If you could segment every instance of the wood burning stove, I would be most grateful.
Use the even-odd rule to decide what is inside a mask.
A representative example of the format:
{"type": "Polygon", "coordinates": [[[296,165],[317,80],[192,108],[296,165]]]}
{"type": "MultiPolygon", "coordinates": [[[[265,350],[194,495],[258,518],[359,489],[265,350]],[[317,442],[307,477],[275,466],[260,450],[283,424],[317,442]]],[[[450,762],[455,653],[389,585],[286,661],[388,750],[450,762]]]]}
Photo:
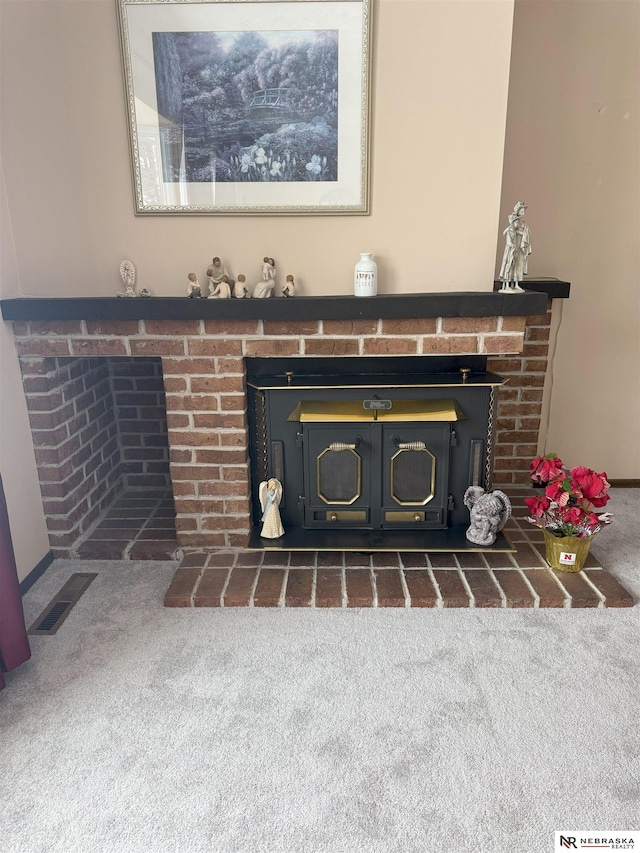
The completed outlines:
{"type": "MultiPolygon", "coordinates": [[[[490,487],[492,460],[494,396],[503,379],[486,371],[486,358],[464,357],[301,359],[246,359],[254,520],[250,548],[316,548],[354,550],[468,550],[472,547],[465,537],[469,515],[462,498],[468,485],[490,487]],[[260,539],[258,484],[272,476],[283,483],[283,498],[280,509],[286,536],[276,541],[260,539]]],[[[490,550],[510,550],[502,536],[490,550]]]]}

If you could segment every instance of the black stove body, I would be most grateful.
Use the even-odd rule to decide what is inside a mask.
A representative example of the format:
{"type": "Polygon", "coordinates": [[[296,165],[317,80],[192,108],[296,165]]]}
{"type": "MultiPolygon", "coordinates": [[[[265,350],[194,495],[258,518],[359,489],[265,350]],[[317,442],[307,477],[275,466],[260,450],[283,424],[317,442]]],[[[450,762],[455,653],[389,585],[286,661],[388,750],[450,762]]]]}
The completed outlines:
{"type": "MultiPolygon", "coordinates": [[[[471,547],[464,534],[470,519],[462,498],[469,484],[490,488],[495,394],[504,379],[487,371],[484,357],[424,357],[387,358],[246,359],[254,530],[249,547],[403,550],[448,550],[471,547]],[[274,476],[284,485],[280,513],[286,533],[282,540],[271,541],[260,538],[259,483],[274,476]]],[[[502,537],[495,548],[506,550],[502,537]]]]}

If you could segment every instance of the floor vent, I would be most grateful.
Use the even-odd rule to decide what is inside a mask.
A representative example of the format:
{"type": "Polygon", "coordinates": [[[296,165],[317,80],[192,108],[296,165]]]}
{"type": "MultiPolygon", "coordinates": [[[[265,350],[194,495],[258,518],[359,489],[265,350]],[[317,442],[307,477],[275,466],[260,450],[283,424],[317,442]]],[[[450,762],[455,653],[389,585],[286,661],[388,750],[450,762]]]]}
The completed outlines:
{"type": "Polygon", "coordinates": [[[52,635],[56,633],[84,592],[97,575],[97,573],[74,573],[64,585],[30,628],[28,632],[29,635],[52,635]]]}

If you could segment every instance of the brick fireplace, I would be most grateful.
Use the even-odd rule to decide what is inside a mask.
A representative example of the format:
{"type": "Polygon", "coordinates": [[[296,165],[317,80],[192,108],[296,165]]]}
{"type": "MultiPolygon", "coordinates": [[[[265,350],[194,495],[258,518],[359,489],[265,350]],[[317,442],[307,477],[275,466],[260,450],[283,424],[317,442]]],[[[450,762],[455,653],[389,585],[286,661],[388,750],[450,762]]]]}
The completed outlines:
{"type": "Polygon", "coordinates": [[[175,299],[4,300],[4,319],[11,319],[22,373],[52,551],[59,557],[72,553],[74,539],[86,531],[125,487],[171,486],[175,502],[177,541],[182,548],[244,548],[251,524],[244,357],[398,357],[429,357],[435,355],[486,355],[487,369],[508,379],[498,394],[493,484],[525,484],[529,460],[537,451],[543,390],[548,361],[552,301],[545,292],[514,296],[497,294],[426,294],[362,300],[343,298],[250,301],[246,303],[175,299]]]}

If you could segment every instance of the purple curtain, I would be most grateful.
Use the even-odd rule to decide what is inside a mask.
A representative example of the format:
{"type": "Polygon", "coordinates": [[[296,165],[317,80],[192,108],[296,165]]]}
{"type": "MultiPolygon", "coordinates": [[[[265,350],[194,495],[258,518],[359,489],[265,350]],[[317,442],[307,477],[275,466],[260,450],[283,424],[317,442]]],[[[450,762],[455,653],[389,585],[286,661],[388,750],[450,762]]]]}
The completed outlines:
{"type": "Polygon", "coordinates": [[[10,671],[30,658],[31,653],[27,637],[14,553],[4,492],[0,475],[0,690],[5,686],[2,671],[10,671]]]}

